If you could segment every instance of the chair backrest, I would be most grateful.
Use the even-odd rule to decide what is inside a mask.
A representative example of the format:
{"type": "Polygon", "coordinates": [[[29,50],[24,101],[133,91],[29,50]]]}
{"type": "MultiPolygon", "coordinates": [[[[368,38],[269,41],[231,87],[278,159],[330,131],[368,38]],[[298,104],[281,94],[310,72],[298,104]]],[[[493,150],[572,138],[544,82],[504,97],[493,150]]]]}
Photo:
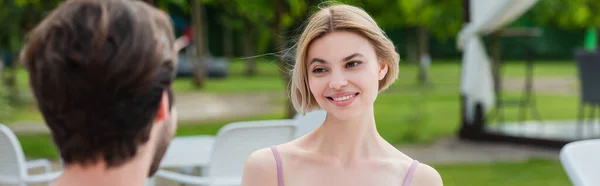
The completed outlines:
{"type": "Polygon", "coordinates": [[[294,120],[289,119],[269,120],[254,121],[236,122],[228,124],[219,130],[215,138],[211,159],[206,176],[215,177],[230,177],[228,176],[238,177],[242,176],[244,165],[250,154],[257,150],[280,144],[286,143],[293,140],[296,128],[294,120]]]}
{"type": "Polygon", "coordinates": [[[7,126],[0,124],[0,176],[5,177],[10,177],[25,178],[27,172],[26,171],[25,159],[23,151],[21,146],[16,136],[7,126]]]}
{"type": "Polygon", "coordinates": [[[600,51],[593,52],[585,51],[580,51],[576,53],[576,58],[578,73],[579,81],[580,79],[581,97],[582,101],[592,103],[600,103],[600,84],[596,82],[600,82],[600,73],[597,71],[600,70],[600,51]]]}
{"type": "Polygon", "coordinates": [[[314,110],[310,112],[305,115],[299,114],[294,117],[296,121],[297,127],[295,138],[298,138],[309,133],[310,132],[314,130],[318,127],[324,122],[327,115],[327,111],[320,109],[318,110],[314,110]]]}
{"type": "Polygon", "coordinates": [[[585,186],[600,185],[600,176],[598,175],[598,171],[600,167],[600,139],[594,139],[592,140],[587,140],[572,142],[564,146],[561,150],[560,155],[560,159],[563,166],[569,178],[574,186],[585,186]]]}

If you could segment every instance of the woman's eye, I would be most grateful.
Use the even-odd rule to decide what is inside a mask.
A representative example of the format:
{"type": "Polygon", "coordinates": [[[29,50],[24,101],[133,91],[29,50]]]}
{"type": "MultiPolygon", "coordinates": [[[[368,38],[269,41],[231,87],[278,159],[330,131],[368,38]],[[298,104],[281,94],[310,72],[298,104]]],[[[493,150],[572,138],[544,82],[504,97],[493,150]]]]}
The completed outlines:
{"type": "Polygon", "coordinates": [[[347,62],[346,67],[354,67],[359,65],[360,64],[362,63],[358,61],[353,61],[348,63],[347,62]]]}
{"type": "Polygon", "coordinates": [[[319,73],[327,71],[323,68],[316,68],[311,72],[315,73],[319,73]]]}

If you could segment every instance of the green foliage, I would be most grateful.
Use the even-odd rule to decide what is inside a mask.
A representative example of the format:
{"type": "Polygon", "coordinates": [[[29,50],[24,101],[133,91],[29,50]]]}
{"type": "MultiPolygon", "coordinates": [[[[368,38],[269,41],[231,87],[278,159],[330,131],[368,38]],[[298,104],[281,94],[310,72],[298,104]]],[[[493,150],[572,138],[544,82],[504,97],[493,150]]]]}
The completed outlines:
{"type": "Polygon", "coordinates": [[[596,0],[541,0],[531,10],[535,22],[542,25],[554,26],[566,29],[582,29],[592,27],[600,28],[600,10],[600,1],[596,0]]]}
{"type": "Polygon", "coordinates": [[[184,13],[189,13],[190,8],[189,4],[187,0],[157,0],[157,7],[163,10],[168,10],[168,5],[170,4],[174,5],[184,11],[184,13]]]}
{"type": "Polygon", "coordinates": [[[24,33],[28,32],[32,28],[38,23],[54,8],[59,4],[60,0],[0,0],[0,25],[2,25],[2,32],[0,32],[0,47],[9,52],[15,54],[21,48],[24,37],[24,33]]]}
{"type": "MultiPolygon", "coordinates": [[[[11,116],[14,112],[13,110],[14,110],[11,106],[8,100],[7,98],[6,100],[7,95],[5,91],[6,90],[1,84],[0,87],[0,121],[4,121],[11,116]]],[[[0,69],[1,71],[1,67],[0,69]]]]}
{"type": "Polygon", "coordinates": [[[282,21],[282,26],[286,27],[292,24],[295,19],[306,14],[308,6],[306,0],[280,0],[284,7],[277,7],[279,1],[267,0],[255,0],[251,1],[243,0],[205,0],[204,2],[207,4],[220,7],[225,9],[228,20],[236,19],[237,20],[242,20],[245,24],[242,26],[263,26],[270,27],[278,21],[282,21]],[[282,11],[283,14],[281,20],[275,20],[275,10],[282,11]]]}
{"type": "Polygon", "coordinates": [[[361,0],[340,0],[339,2],[356,6],[361,7],[373,17],[381,27],[395,28],[402,27],[422,27],[431,32],[432,35],[440,39],[445,39],[456,36],[462,25],[463,9],[462,4],[462,0],[381,0],[377,1],[361,0]]]}
{"type": "Polygon", "coordinates": [[[401,19],[404,20],[404,26],[413,27],[422,27],[431,32],[433,36],[442,39],[456,36],[461,27],[463,14],[462,1],[460,0],[398,0],[396,5],[401,15],[401,19]]]}
{"type": "Polygon", "coordinates": [[[22,33],[22,29],[19,22],[22,12],[22,10],[17,3],[11,0],[0,0],[0,25],[3,25],[2,32],[0,32],[0,49],[3,49],[11,53],[16,52],[19,47],[20,47],[23,36],[22,33]]]}

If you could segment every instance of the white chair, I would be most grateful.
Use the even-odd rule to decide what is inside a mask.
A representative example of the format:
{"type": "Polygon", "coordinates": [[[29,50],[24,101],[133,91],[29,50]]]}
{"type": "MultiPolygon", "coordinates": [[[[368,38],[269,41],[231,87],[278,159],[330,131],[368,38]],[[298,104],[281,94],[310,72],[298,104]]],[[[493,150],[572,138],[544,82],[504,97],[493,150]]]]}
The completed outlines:
{"type": "MultiPolygon", "coordinates": [[[[210,161],[210,155],[214,144],[215,136],[211,135],[196,135],[192,136],[183,136],[175,137],[171,142],[161,162],[160,168],[175,168],[180,169],[182,173],[191,174],[197,167],[201,170],[207,168],[210,161]],[[187,148],[191,146],[196,148],[187,148]]],[[[302,114],[298,114],[293,118],[296,122],[296,129],[295,138],[300,137],[312,131],[321,125],[324,121],[327,114],[323,109],[312,111],[303,116],[302,114]]]]}
{"type": "Polygon", "coordinates": [[[58,177],[63,171],[51,172],[51,165],[49,161],[44,159],[30,161],[26,161],[21,145],[13,132],[9,128],[4,125],[0,124],[0,184],[13,184],[22,186],[26,186],[27,184],[44,183],[49,183],[58,177]],[[29,169],[43,167],[45,171],[45,173],[34,175],[30,175],[28,172],[29,169]]]}
{"type": "Polygon", "coordinates": [[[210,159],[206,174],[202,176],[194,176],[160,169],[154,176],[166,179],[176,181],[183,184],[202,185],[240,185],[243,171],[243,167],[249,155],[256,150],[288,142],[293,140],[296,129],[295,120],[287,119],[281,120],[269,120],[255,121],[235,122],[227,125],[220,129],[215,138],[213,149],[210,155],[210,159]]]}
{"type": "Polygon", "coordinates": [[[295,121],[296,119],[297,128],[295,136],[295,138],[298,138],[307,134],[319,127],[325,120],[327,113],[325,110],[321,109],[317,110],[314,110],[310,112],[303,116],[302,114],[298,113],[294,118],[295,121]]]}
{"type": "Polygon", "coordinates": [[[591,140],[585,140],[573,142],[569,143],[562,148],[560,152],[560,160],[569,178],[574,186],[595,186],[600,185],[600,139],[595,139],[591,140]]]}
{"type": "Polygon", "coordinates": [[[204,168],[208,166],[210,159],[210,155],[213,149],[214,142],[216,137],[212,135],[195,135],[193,136],[180,136],[173,138],[161,162],[160,168],[178,168],[182,169],[195,168],[204,168]]]}

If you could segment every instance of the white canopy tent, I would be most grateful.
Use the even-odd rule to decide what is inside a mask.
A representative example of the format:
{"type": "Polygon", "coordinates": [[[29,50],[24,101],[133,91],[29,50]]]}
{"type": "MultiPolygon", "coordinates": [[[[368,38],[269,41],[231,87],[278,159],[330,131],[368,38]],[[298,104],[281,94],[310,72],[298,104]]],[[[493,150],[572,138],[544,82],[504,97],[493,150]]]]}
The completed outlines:
{"type": "Polygon", "coordinates": [[[481,37],[492,33],[511,23],[533,6],[539,0],[469,0],[470,20],[459,33],[457,41],[457,47],[463,51],[461,84],[460,91],[465,97],[465,120],[469,123],[475,119],[475,106],[480,103],[483,107],[483,112],[486,113],[495,105],[495,92],[491,66],[491,62],[487,54],[483,43],[481,37]]]}

